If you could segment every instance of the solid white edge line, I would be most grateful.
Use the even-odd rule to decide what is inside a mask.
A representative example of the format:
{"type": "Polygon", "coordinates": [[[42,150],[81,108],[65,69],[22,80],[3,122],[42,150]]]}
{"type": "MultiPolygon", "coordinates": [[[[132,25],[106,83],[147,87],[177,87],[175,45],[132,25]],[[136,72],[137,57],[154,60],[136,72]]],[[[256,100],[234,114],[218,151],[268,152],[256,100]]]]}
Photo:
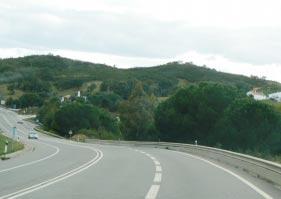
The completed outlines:
{"type": "Polygon", "coordinates": [[[250,182],[245,179],[237,174],[227,169],[212,162],[200,157],[193,155],[182,152],[176,151],[171,151],[177,153],[197,159],[205,162],[217,168],[222,170],[238,179],[242,182],[247,185],[251,188],[256,192],[266,199],[274,199],[270,195],[266,193],[256,186],[254,185],[250,182]]]}
{"type": "Polygon", "coordinates": [[[0,199],[12,199],[17,198],[19,197],[35,191],[43,188],[58,182],[66,179],[87,169],[93,165],[99,162],[99,160],[103,158],[103,154],[100,150],[94,149],[93,149],[97,154],[95,157],[86,163],[72,170],[58,176],[45,181],[27,188],[23,189],[7,195],[3,196],[0,197],[0,199]]]}
{"type": "Polygon", "coordinates": [[[56,151],[50,155],[47,156],[43,158],[29,162],[22,164],[9,168],[1,170],[0,169],[0,173],[8,172],[9,171],[23,167],[32,165],[40,162],[51,158],[56,155],[60,152],[60,149],[58,147],[42,142],[39,143],[44,144],[53,148],[57,150],[56,151]]]}

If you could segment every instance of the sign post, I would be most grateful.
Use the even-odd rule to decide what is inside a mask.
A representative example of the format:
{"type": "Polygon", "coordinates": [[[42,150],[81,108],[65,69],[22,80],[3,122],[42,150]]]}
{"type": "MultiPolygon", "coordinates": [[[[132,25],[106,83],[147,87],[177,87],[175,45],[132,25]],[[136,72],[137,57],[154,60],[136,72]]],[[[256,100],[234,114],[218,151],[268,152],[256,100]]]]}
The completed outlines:
{"type": "Polygon", "coordinates": [[[69,132],[69,139],[71,139],[71,136],[73,133],[71,129],[69,132]]]}

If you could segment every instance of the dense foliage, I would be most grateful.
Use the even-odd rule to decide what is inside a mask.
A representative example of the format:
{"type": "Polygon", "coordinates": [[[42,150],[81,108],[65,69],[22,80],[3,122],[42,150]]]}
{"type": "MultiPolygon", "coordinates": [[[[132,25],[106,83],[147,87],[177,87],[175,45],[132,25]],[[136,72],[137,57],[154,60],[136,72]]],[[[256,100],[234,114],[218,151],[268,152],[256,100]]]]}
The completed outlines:
{"type": "Polygon", "coordinates": [[[101,107],[107,109],[112,112],[113,112],[117,111],[120,101],[121,103],[122,98],[118,95],[112,92],[101,92],[89,96],[88,99],[90,103],[96,106],[101,107]]]}
{"type": "Polygon", "coordinates": [[[43,105],[43,101],[42,97],[37,94],[33,93],[27,93],[23,95],[18,99],[8,98],[6,104],[6,105],[13,108],[23,108],[32,107],[36,106],[39,107],[43,105]]]}
{"type": "Polygon", "coordinates": [[[144,91],[141,83],[137,83],[131,95],[127,101],[122,102],[119,108],[120,117],[121,121],[121,126],[124,138],[130,140],[155,140],[158,138],[154,124],[154,115],[153,113],[155,105],[154,99],[150,96],[147,95],[144,91]]]}
{"type": "Polygon", "coordinates": [[[281,153],[280,105],[274,107],[268,104],[255,101],[245,96],[246,92],[255,87],[259,87],[266,93],[281,91],[281,84],[253,76],[249,77],[224,73],[204,67],[198,67],[191,63],[183,63],[173,62],[154,67],[125,69],[119,69],[105,65],[73,60],[50,55],[43,56],[29,56],[21,58],[0,59],[0,97],[6,99],[7,106],[16,108],[41,107],[37,117],[46,128],[66,137],[70,129],[75,134],[82,134],[92,137],[106,139],[148,140],[159,140],[193,143],[195,139],[201,144],[220,147],[238,151],[254,151],[273,154],[281,153]],[[76,97],[77,90],[81,91],[82,97],[76,97]],[[64,96],[64,101],[59,100],[64,96]]]}
{"type": "MultiPolygon", "coordinates": [[[[179,86],[180,82],[185,82],[185,84],[204,82],[216,82],[237,87],[245,93],[254,87],[261,87],[265,92],[281,90],[281,86],[278,82],[267,81],[264,79],[256,77],[247,77],[240,75],[236,75],[219,72],[205,67],[198,67],[191,63],[185,63],[173,62],[160,66],[143,68],[119,69],[105,65],[78,61],[50,55],[43,55],[41,56],[30,56],[19,58],[0,59],[0,85],[5,84],[10,91],[10,94],[14,94],[13,90],[18,89],[24,92],[44,92],[46,97],[54,94],[58,90],[76,89],[80,88],[86,83],[92,81],[102,81],[101,87],[101,91],[112,91],[127,100],[131,93],[137,81],[141,81],[145,92],[152,93],[156,96],[168,96],[174,93],[179,86]]],[[[0,95],[3,95],[2,91],[0,89],[0,95]]]]}
{"type": "Polygon", "coordinates": [[[276,153],[281,153],[281,117],[279,113],[269,105],[254,100],[243,95],[234,88],[215,84],[201,84],[198,86],[191,86],[186,89],[180,90],[177,94],[158,106],[155,115],[156,126],[159,130],[161,139],[168,141],[187,142],[192,143],[196,140],[203,145],[215,146],[238,151],[250,151],[276,153]]]}
{"type": "Polygon", "coordinates": [[[75,134],[82,129],[93,129],[98,130],[102,129],[108,132],[115,134],[119,134],[119,130],[118,125],[116,119],[112,116],[106,111],[98,108],[94,106],[88,104],[77,102],[68,103],[61,107],[59,106],[58,102],[54,99],[44,105],[39,113],[39,117],[40,121],[44,124],[46,128],[54,130],[63,136],[67,136],[70,130],[75,134]]]}
{"type": "Polygon", "coordinates": [[[248,98],[247,99],[239,99],[234,101],[225,112],[223,116],[219,122],[218,121],[217,130],[218,134],[217,141],[221,143],[223,148],[239,151],[240,150],[245,151],[249,150],[271,154],[281,154],[281,128],[280,113],[277,113],[272,107],[267,105],[263,103],[258,102],[248,98]]]}

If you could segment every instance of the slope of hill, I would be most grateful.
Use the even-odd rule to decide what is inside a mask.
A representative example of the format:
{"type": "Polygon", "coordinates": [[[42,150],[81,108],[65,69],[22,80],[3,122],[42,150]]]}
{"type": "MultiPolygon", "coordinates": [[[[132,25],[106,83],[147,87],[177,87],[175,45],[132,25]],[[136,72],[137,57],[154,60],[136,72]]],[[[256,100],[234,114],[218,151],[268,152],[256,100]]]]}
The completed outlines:
{"type": "Polygon", "coordinates": [[[125,69],[120,69],[102,64],[97,64],[68,59],[57,56],[48,55],[28,56],[20,58],[12,58],[0,60],[0,94],[5,100],[9,97],[18,98],[25,93],[40,93],[46,97],[57,95],[71,94],[79,90],[85,91],[112,90],[124,98],[128,97],[133,82],[137,80],[142,82],[146,91],[153,93],[159,97],[164,97],[170,95],[179,87],[185,86],[186,84],[197,83],[204,81],[213,82],[217,82],[234,86],[245,92],[255,87],[261,87],[265,93],[273,92],[281,90],[281,84],[277,82],[263,80],[256,77],[251,78],[244,76],[224,73],[204,67],[199,67],[190,63],[181,64],[177,62],[168,63],[164,65],[152,67],[125,69]]]}

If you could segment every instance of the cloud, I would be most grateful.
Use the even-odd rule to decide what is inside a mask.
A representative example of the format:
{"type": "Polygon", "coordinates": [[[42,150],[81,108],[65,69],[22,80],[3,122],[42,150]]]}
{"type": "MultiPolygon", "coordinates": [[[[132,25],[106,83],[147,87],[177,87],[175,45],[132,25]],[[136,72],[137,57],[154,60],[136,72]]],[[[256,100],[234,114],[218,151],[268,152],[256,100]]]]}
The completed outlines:
{"type": "MultiPolygon", "coordinates": [[[[222,57],[229,64],[228,59],[232,63],[248,63],[239,68],[233,65],[235,71],[249,74],[255,68],[268,74],[268,68],[279,71],[281,60],[279,53],[281,49],[281,15],[280,11],[281,1],[271,0],[249,0],[245,1],[239,0],[235,1],[215,0],[211,1],[205,0],[124,0],[120,1],[112,0],[59,0],[55,1],[43,0],[0,0],[0,47],[8,49],[28,49],[32,51],[63,49],[69,52],[75,52],[79,54],[71,53],[73,57],[84,57],[84,52],[103,55],[110,55],[118,60],[136,60],[136,63],[130,62],[130,66],[142,65],[146,63],[156,63],[160,60],[171,60],[188,52],[196,52],[201,55],[213,55],[207,59],[215,59],[217,64],[222,57]],[[79,52],[83,52],[82,56],[79,52]]],[[[225,72],[231,69],[225,65],[219,64],[225,72]]],[[[206,60],[208,64],[212,64],[210,60],[206,60]]]]}

